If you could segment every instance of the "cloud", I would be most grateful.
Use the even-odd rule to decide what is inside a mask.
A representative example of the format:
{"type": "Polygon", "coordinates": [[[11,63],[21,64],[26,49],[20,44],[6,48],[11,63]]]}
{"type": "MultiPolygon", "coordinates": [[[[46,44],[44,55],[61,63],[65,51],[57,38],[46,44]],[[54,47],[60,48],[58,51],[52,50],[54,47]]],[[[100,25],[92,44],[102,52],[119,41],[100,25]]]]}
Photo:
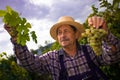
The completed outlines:
{"type": "Polygon", "coordinates": [[[42,4],[36,5],[31,2],[36,2],[37,0],[36,1],[28,0],[19,0],[21,1],[17,0],[3,0],[5,1],[0,0],[0,5],[1,9],[5,9],[7,4],[9,6],[11,7],[15,10],[21,14],[21,16],[22,16],[28,19],[35,18],[39,18],[39,19],[45,16],[47,16],[45,15],[49,13],[49,7],[46,5],[42,4]]]}
{"type": "Polygon", "coordinates": [[[2,28],[2,33],[0,33],[0,38],[1,36],[0,41],[0,53],[5,52],[10,53],[7,55],[12,54],[13,54],[13,47],[11,42],[10,41],[10,37],[8,33],[4,30],[2,28]]]}
{"type": "MultiPolygon", "coordinates": [[[[91,13],[91,5],[95,4],[96,5],[98,6],[98,1],[96,0],[64,0],[58,0],[60,1],[54,0],[0,0],[0,9],[5,9],[5,6],[8,5],[21,14],[21,16],[26,18],[32,25],[32,29],[30,30],[34,30],[36,32],[38,39],[38,44],[36,44],[32,41],[28,42],[27,44],[29,49],[37,49],[39,45],[46,45],[43,43],[47,40],[51,41],[52,42],[54,41],[51,37],[49,33],[49,31],[51,27],[57,20],[60,16],[67,15],[71,16],[77,20],[78,21],[82,23],[86,20],[87,16],[91,13]]],[[[13,53],[12,45],[9,39],[10,39],[10,37],[6,31],[0,28],[0,36],[2,36],[2,40],[0,37],[0,52],[4,51],[13,53]]],[[[0,21],[0,27],[2,24],[0,19],[0,21]]]]}
{"type": "Polygon", "coordinates": [[[29,20],[29,21],[32,25],[33,26],[31,30],[37,31],[36,32],[38,39],[38,43],[42,44],[43,45],[44,45],[43,40],[46,41],[44,40],[49,40],[54,41],[50,36],[49,31],[53,23],[54,22],[47,20],[49,19],[36,20],[38,19],[33,19],[29,20]],[[42,41],[41,42],[41,40],[42,40],[42,41]]]}
{"type": "Polygon", "coordinates": [[[49,7],[44,5],[38,5],[40,6],[29,3],[26,3],[28,4],[24,5],[24,7],[22,11],[21,12],[22,16],[28,17],[26,18],[28,19],[36,18],[39,19],[44,18],[48,13],[49,15],[49,7]]]}
{"type": "Polygon", "coordinates": [[[35,0],[37,1],[33,0],[26,0],[26,2],[28,2],[32,4],[40,6],[38,5],[42,4],[40,5],[46,5],[50,7],[54,2],[54,0],[43,0],[45,1],[41,0],[35,0]]]}
{"type": "Polygon", "coordinates": [[[61,16],[66,15],[73,16],[75,18],[80,18],[78,17],[82,18],[87,14],[89,13],[85,13],[83,17],[82,13],[83,13],[89,9],[90,9],[92,4],[96,4],[97,1],[96,0],[92,0],[88,1],[89,0],[84,0],[84,2],[80,0],[75,0],[77,1],[71,0],[72,1],[66,0],[58,0],[60,1],[52,0],[43,0],[45,1],[41,0],[19,0],[21,1],[15,0],[4,0],[4,4],[1,4],[2,8],[4,6],[5,8],[5,5],[9,5],[14,9],[18,11],[18,12],[22,14],[20,15],[28,19],[32,19],[34,18],[41,19],[48,18],[53,21],[55,21],[61,16]],[[86,6],[88,6],[88,9],[85,9],[86,6]]]}
{"type": "Polygon", "coordinates": [[[98,2],[94,0],[87,1],[89,0],[84,0],[84,2],[80,0],[75,0],[77,1],[71,0],[72,1],[66,0],[61,0],[59,1],[55,1],[52,5],[50,9],[50,12],[47,17],[51,19],[53,21],[57,21],[58,18],[64,15],[68,15],[74,17],[76,19],[80,18],[80,19],[84,19],[82,20],[83,23],[85,20],[85,19],[82,18],[86,18],[86,14],[87,16],[91,11],[91,5],[95,4],[98,2]],[[87,5],[87,9],[86,7],[87,5]]]}

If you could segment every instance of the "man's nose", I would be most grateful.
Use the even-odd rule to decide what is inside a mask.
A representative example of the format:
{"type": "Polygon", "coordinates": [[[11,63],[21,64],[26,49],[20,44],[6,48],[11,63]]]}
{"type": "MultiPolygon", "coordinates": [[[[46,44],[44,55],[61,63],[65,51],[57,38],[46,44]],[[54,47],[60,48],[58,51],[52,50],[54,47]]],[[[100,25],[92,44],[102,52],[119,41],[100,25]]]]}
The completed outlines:
{"type": "Polygon", "coordinates": [[[64,37],[66,35],[65,32],[62,32],[61,35],[61,37],[64,37]]]}

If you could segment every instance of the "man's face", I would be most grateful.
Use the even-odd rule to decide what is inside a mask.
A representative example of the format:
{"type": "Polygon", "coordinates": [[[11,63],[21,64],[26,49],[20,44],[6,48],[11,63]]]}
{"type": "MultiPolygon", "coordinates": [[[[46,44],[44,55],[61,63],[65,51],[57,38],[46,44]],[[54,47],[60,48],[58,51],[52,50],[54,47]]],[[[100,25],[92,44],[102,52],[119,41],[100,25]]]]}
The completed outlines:
{"type": "Polygon", "coordinates": [[[57,32],[57,36],[59,44],[63,47],[65,47],[72,46],[76,41],[76,36],[77,38],[75,31],[73,31],[73,29],[68,25],[62,25],[58,28],[57,32]]]}

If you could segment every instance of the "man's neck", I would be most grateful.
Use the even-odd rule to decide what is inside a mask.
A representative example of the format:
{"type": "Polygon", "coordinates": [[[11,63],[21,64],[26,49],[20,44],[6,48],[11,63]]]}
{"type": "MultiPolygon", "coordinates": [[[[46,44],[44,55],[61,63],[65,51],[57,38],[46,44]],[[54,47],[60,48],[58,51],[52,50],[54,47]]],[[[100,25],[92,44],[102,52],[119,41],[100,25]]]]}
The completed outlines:
{"type": "Polygon", "coordinates": [[[72,57],[75,56],[75,55],[77,51],[76,45],[72,46],[71,46],[63,48],[66,53],[70,56],[72,57]]]}

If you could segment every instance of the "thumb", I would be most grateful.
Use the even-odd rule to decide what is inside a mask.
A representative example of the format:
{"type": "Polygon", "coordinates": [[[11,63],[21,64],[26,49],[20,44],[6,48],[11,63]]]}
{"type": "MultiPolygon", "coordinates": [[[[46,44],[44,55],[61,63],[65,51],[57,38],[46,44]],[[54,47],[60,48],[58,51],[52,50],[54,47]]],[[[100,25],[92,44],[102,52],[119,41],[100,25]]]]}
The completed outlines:
{"type": "Polygon", "coordinates": [[[11,30],[10,31],[10,26],[9,26],[6,24],[4,24],[5,31],[6,29],[9,34],[11,30]]]}
{"type": "Polygon", "coordinates": [[[91,17],[89,18],[88,19],[88,25],[91,26],[93,25],[93,22],[91,17]]]}

